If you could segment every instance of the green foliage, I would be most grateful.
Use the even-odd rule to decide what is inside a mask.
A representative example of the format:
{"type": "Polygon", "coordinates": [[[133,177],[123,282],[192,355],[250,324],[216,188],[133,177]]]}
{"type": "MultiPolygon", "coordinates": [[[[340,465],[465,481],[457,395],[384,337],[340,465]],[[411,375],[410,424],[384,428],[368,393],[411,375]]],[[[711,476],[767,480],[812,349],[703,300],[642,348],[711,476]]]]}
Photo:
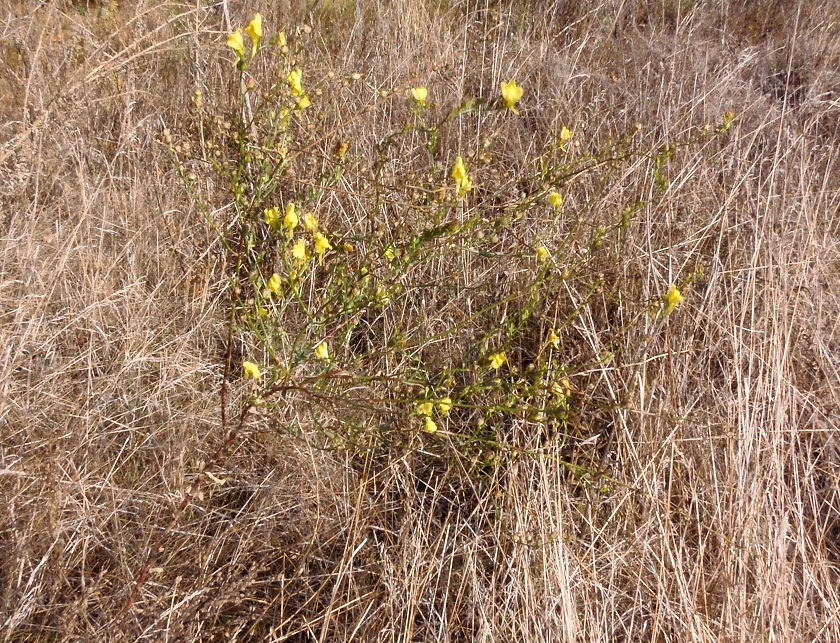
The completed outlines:
{"type": "MultiPolygon", "coordinates": [[[[286,405],[291,396],[308,409],[308,423],[325,447],[347,449],[358,456],[399,457],[409,451],[444,467],[458,467],[481,479],[515,457],[539,457],[549,444],[587,443],[575,420],[604,406],[574,380],[594,366],[625,358],[647,341],[683,297],[673,284],[664,302],[630,301],[637,313],[600,353],[578,350],[573,328],[582,310],[597,298],[608,301],[613,294],[602,273],[619,259],[636,216],[669,188],[668,162],[679,149],[727,132],[731,117],[715,130],[707,128],[652,151],[641,148],[637,129],[594,150],[565,126],[552,134],[539,152],[512,165],[504,143],[527,99],[527,87],[505,82],[496,101],[472,99],[453,106],[439,105],[425,88],[396,87],[377,90],[377,97],[405,111],[403,126],[382,134],[372,156],[344,141],[328,155],[322,152],[328,114],[316,97],[310,100],[304,37],[289,46],[284,35],[260,37],[250,50],[239,29],[227,43],[237,55],[235,115],[225,118],[198,109],[203,180],[223,186],[230,206],[217,211],[192,189],[198,178],[183,168],[184,146],[171,145],[174,161],[227,255],[231,335],[249,368],[259,367],[247,405],[270,412],[286,405]],[[616,175],[652,167],[653,196],[605,208],[605,194],[616,175]],[[451,147],[451,128],[477,126],[489,132],[478,152],[451,147]],[[587,179],[589,190],[572,192],[576,182],[587,179]],[[354,222],[347,214],[356,206],[365,213],[354,222]]],[[[582,452],[566,463],[576,477],[601,475],[599,454],[582,452]]],[[[238,377],[242,365],[228,364],[228,376],[238,377]]],[[[344,82],[363,83],[357,75],[344,82]]]]}

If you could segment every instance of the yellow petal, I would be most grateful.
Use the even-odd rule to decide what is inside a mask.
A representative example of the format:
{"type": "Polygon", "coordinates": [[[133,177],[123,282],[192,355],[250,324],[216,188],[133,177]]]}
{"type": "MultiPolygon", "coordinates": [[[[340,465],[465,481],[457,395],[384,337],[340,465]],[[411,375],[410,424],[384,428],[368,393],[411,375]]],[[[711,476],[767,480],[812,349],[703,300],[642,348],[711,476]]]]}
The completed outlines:
{"type": "Polygon", "coordinates": [[[293,232],[295,228],[298,224],[299,219],[296,211],[294,203],[289,203],[287,204],[283,221],[283,225],[289,232],[293,232]]]}
{"type": "Polygon", "coordinates": [[[310,212],[304,215],[304,225],[307,231],[313,234],[317,233],[318,227],[318,222],[316,217],[310,212]]]}
{"type": "Polygon", "coordinates": [[[291,71],[288,75],[287,79],[289,83],[292,94],[296,96],[301,96],[303,92],[301,81],[302,81],[302,72],[299,68],[291,71]]]}
{"type": "Polygon", "coordinates": [[[227,45],[235,51],[240,58],[244,58],[245,54],[243,35],[240,29],[237,28],[227,39],[227,45]]]}
{"type": "Polygon", "coordinates": [[[428,94],[427,88],[421,86],[421,87],[412,88],[411,91],[412,96],[417,102],[421,107],[425,107],[428,94]]]}
{"type": "Polygon", "coordinates": [[[261,378],[262,374],[257,364],[248,361],[244,361],[243,364],[244,378],[246,379],[250,377],[256,379],[261,378]]]}
{"type": "Polygon", "coordinates": [[[541,246],[536,249],[536,257],[538,262],[543,262],[549,259],[550,255],[548,251],[544,246],[541,246]]]}
{"type": "Polygon", "coordinates": [[[458,156],[452,169],[451,177],[455,180],[457,193],[459,197],[463,196],[473,188],[473,184],[468,175],[467,170],[462,157],[458,156]]]}
{"type": "Polygon", "coordinates": [[[445,397],[438,401],[437,405],[440,412],[443,415],[447,414],[451,410],[452,406],[452,401],[450,397],[445,397]]]}
{"type": "Polygon", "coordinates": [[[455,161],[451,175],[454,180],[458,181],[463,180],[467,175],[465,165],[462,157],[458,156],[455,161]]]}
{"type": "Polygon", "coordinates": [[[306,262],[307,256],[307,251],[306,244],[304,239],[298,239],[298,241],[293,245],[292,250],[292,256],[300,263],[306,262]]]}
{"type": "Polygon", "coordinates": [[[277,229],[279,226],[280,218],[280,214],[278,208],[269,208],[264,210],[264,215],[266,223],[273,228],[277,229]]]}
{"type": "Polygon", "coordinates": [[[433,405],[431,401],[427,401],[417,405],[416,409],[417,415],[429,416],[433,413],[433,405]]]}
{"type": "Polygon", "coordinates": [[[268,282],[267,287],[272,293],[278,296],[281,294],[281,279],[278,273],[273,273],[268,282]]]}
{"type": "Polygon", "coordinates": [[[684,298],[675,284],[672,284],[663,298],[665,306],[664,311],[664,315],[669,315],[678,305],[684,301],[684,298]]]}
{"type": "Polygon", "coordinates": [[[435,422],[431,418],[427,416],[424,423],[424,431],[428,433],[433,434],[437,431],[437,426],[435,422]]]}
{"type": "Polygon", "coordinates": [[[559,209],[563,206],[563,197],[556,191],[549,194],[548,199],[549,202],[554,208],[559,209]]]}
{"type": "Polygon", "coordinates": [[[315,347],[314,351],[318,358],[325,360],[329,360],[329,349],[326,341],[322,341],[315,347]]]}
{"type": "Polygon", "coordinates": [[[327,237],[320,232],[315,232],[315,251],[319,258],[319,264],[322,263],[323,255],[327,250],[332,248],[332,247],[327,237]]]}
{"type": "Polygon", "coordinates": [[[251,39],[253,44],[252,51],[252,57],[256,52],[263,34],[262,27],[262,18],[260,13],[255,13],[254,17],[245,30],[245,32],[251,39]]]}
{"type": "Polygon", "coordinates": [[[503,352],[490,355],[490,366],[493,368],[498,370],[506,361],[506,356],[503,352]]]}
{"type": "Polygon", "coordinates": [[[518,112],[515,107],[516,103],[521,99],[524,91],[522,87],[517,85],[514,80],[510,80],[508,83],[502,82],[501,85],[501,93],[506,106],[514,112],[518,114],[518,112]]]}
{"type": "Polygon", "coordinates": [[[563,126],[560,131],[559,138],[561,143],[564,143],[571,139],[573,135],[573,132],[567,128],[568,127],[563,126]]]}

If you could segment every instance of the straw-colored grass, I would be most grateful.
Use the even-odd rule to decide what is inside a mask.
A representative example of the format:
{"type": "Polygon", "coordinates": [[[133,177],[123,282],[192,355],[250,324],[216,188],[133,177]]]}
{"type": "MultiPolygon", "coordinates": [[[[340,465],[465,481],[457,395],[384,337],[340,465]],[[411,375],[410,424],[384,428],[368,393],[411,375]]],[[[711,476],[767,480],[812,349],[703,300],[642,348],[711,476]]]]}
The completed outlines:
{"type": "MultiPolygon", "coordinates": [[[[3,0],[0,15],[0,607],[0,640],[311,641],[840,641],[840,69],[840,5],[835,1],[576,2],[375,0],[268,3],[38,2],[3,0]],[[224,122],[236,129],[240,85],[226,34],[246,23],[261,10],[267,35],[284,29],[314,105],[293,118],[295,164],[283,177],[276,198],[308,200],[336,247],[307,271],[302,296],[271,305],[276,324],[265,337],[248,329],[242,308],[280,263],[236,271],[244,253],[225,249],[246,219],[228,184],[197,152],[212,136],[236,164],[224,122]],[[536,180],[533,159],[553,144],[562,125],[575,132],[551,163],[578,163],[623,141],[633,154],[546,186],[536,180]],[[433,155],[418,131],[384,140],[414,118],[408,87],[429,88],[429,123],[473,97],[484,111],[465,112],[442,126],[433,155]],[[367,264],[383,289],[349,321],[336,310],[367,264]],[[287,388],[262,399],[242,376],[242,360],[256,361],[287,388]],[[424,398],[454,398],[450,413],[434,412],[439,432],[427,434],[415,409],[424,398]],[[476,188],[459,202],[449,174],[456,155],[465,157],[476,188]],[[519,116],[494,106],[502,80],[524,86],[519,116]],[[555,406],[529,377],[539,371],[567,380],[555,406]],[[412,256],[410,246],[437,212],[445,214],[439,237],[412,256]],[[333,171],[342,142],[349,141],[340,179],[327,187],[312,182],[333,171]],[[686,299],[667,317],[658,302],[673,282],[686,299]],[[332,371],[306,351],[323,335],[330,341],[332,371]],[[544,204],[548,187],[563,191],[560,214],[544,204]],[[487,356],[503,349],[508,361],[496,371],[487,356]],[[553,252],[550,266],[534,259],[539,244],[553,252]],[[391,268],[381,257],[388,247],[401,251],[391,268]]],[[[270,88],[285,83],[265,57],[249,68],[258,83],[243,109],[259,111],[270,88]]]]}

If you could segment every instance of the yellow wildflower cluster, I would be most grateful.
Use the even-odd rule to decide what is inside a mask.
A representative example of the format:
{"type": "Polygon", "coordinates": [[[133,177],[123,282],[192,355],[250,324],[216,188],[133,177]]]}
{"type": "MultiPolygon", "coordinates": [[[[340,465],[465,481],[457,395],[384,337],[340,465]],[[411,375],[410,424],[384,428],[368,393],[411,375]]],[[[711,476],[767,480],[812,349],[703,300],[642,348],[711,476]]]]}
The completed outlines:
{"type": "MultiPolygon", "coordinates": [[[[239,27],[227,37],[227,45],[234,50],[237,56],[236,63],[243,73],[247,66],[248,61],[258,53],[263,36],[262,17],[260,13],[256,13],[250,23],[245,27],[244,32],[251,40],[252,46],[249,58],[246,50],[243,32],[239,27]]],[[[311,100],[302,87],[302,69],[293,69],[287,76],[290,92],[297,104],[297,108],[303,110],[311,105],[311,100]]],[[[281,32],[276,35],[275,42],[282,53],[287,53],[287,45],[285,33],[281,32]]],[[[255,84],[254,79],[247,74],[244,75],[246,85],[250,90],[255,84]]]]}
{"type": "MultiPolygon", "coordinates": [[[[265,222],[274,230],[284,229],[290,239],[294,239],[294,232],[301,220],[294,202],[289,202],[285,208],[284,214],[281,219],[280,210],[275,207],[264,209],[265,222]]],[[[314,250],[318,257],[320,266],[323,261],[323,256],[332,246],[327,236],[319,230],[319,224],[314,214],[308,212],[303,215],[303,226],[313,237],[314,250]]],[[[299,268],[311,257],[307,242],[304,238],[298,238],[292,245],[291,254],[299,268]]],[[[275,273],[266,285],[270,291],[279,295],[280,289],[280,278],[275,273]]]]}
{"type": "Polygon", "coordinates": [[[327,250],[333,249],[325,234],[319,231],[319,224],[316,217],[311,213],[306,213],[304,217],[304,226],[307,231],[313,235],[315,253],[318,255],[320,266],[323,261],[323,256],[327,250]]]}
{"type": "Polygon", "coordinates": [[[414,411],[424,419],[424,430],[428,433],[435,433],[437,430],[437,425],[432,417],[436,406],[440,416],[444,416],[452,409],[452,400],[448,396],[436,401],[428,400],[418,403],[414,411]]]}
{"type": "MultiPolygon", "coordinates": [[[[251,21],[245,29],[245,34],[247,34],[252,42],[251,59],[257,53],[263,35],[262,24],[262,17],[260,13],[256,13],[251,21]]],[[[244,38],[241,29],[237,28],[227,39],[227,46],[233,49],[237,56],[237,63],[243,65],[246,63],[246,51],[244,43],[244,38]]]]}

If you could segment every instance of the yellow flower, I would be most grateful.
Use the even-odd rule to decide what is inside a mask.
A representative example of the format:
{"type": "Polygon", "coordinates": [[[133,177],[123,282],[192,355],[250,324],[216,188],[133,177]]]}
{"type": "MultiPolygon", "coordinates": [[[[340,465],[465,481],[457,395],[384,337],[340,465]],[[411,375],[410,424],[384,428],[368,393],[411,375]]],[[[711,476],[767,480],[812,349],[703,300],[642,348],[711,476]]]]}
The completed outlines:
{"type": "Polygon", "coordinates": [[[227,38],[227,45],[233,49],[237,54],[240,60],[244,60],[245,54],[243,35],[240,29],[238,28],[227,38]]]}
{"type": "Polygon", "coordinates": [[[664,314],[669,315],[678,305],[684,301],[684,298],[675,284],[672,284],[667,292],[663,297],[664,305],[664,314]]]}
{"type": "Polygon", "coordinates": [[[276,38],[276,43],[278,48],[282,49],[287,46],[287,44],[285,32],[280,31],[277,35],[276,38]]]}
{"type": "Polygon", "coordinates": [[[262,17],[260,13],[255,13],[254,17],[245,30],[245,32],[251,39],[253,43],[252,50],[252,57],[254,56],[259,46],[263,34],[262,29],[262,17]]]}
{"type": "Polygon", "coordinates": [[[297,108],[301,110],[308,108],[311,104],[311,99],[306,95],[304,95],[297,100],[297,108]]]}
{"type": "Polygon", "coordinates": [[[538,262],[543,262],[549,259],[550,255],[549,251],[543,246],[539,246],[536,250],[536,257],[538,262]]]}
{"type": "Polygon", "coordinates": [[[281,295],[281,279],[278,273],[273,273],[268,282],[267,287],[269,291],[278,296],[281,295]]]}
{"type": "Polygon", "coordinates": [[[302,96],[304,92],[303,91],[301,83],[302,79],[302,72],[299,68],[291,71],[288,75],[287,79],[289,83],[291,91],[294,96],[302,96]]]}
{"type": "Polygon", "coordinates": [[[563,126],[560,131],[559,138],[561,144],[565,143],[572,138],[573,132],[567,128],[568,127],[563,126]]]}
{"type": "Polygon", "coordinates": [[[517,85],[514,80],[510,80],[508,83],[502,82],[501,87],[502,96],[506,106],[508,108],[516,114],[520,114],[514,105],[521,99],[524,91],[522,87],[517,85]]]}
{"type": "Polygon", "coordinates": [[[316,217],[310,212],[307,212],[304,217],[304,225],[307,231],[313,234],[317,233],[318,227],[318,222],[316,217]]]}
{"type": "Polygon", "coordinates": [[[325,360],[329,360],[329,349],[326,341],[322,341],[315,347],[314,351],[318,358],[325,360]]]}
{"type": "Polygon", "coordinates": [[[473,188],[473,184],[467,173],[467,171],[462,157],[458,156],[452,171],[451,176],[456,181],[457,196],[462,197],[473,188]]]}
{"type": "Polygon", "coordinates": [[[562,196],[558,192],[554,191],[549,194],[548,199],[549,203],[555,208],[559,210],[562,206],[564,201],[562,196]]]}
{"type": "Polygon", "coordinates": [[[493,353],[490,357],[490,368],[494,368],[498,371],[507,360],[507,356],[503,353],[493,353]]]}
{"type": "Polygon", "coordinates": [[[263,307],[259,307],[261,308],[258,308],[258,313],[261,318],[264,319],[268,318],[269,314],[269,310],[263,307]]]}
{"type": "Polygon", "coordinates": [[[414,99],[420,107],[427,107],[426,101],[428,96],[428,92],[426,88],[421,86],[422,87],[411,88],[411,94],[414,99]]]}
{"type": "Polygon", "coordinates": [[[384,255],[384,256],[389,262],[393,262],[396,257],[395,251],[390,247],[385,250],[384,255]]]}
{"type": "Polygon", "coordinates": [[[438,401],[437,403],[439,411],[442,415],[446,415],[450,411],[452,407],[452,401],[450,397],[445,397],[438,401]]]}
{"type": "Polygon", "coordinates": [[[504,352],[503,352],[490,355],[490,364],[491,368],[498,370],[506,361],[506,356],[504,352]]]}
{"type": "Polygon", "coordinates": [[[269,208],[264,210],[264,214],[266,223],[271,227],[275,229],[279,228],[280,220],[280,211],[276,208],[269,208]]]}
{"type": "Polygon", "coordinates": [[[555,333],[554,329],[551,329],[548,338],[547,343],[556,349],[559,348],[560,340],[556,333],[555,333]]]}
{"type": "Polygon", "coordinates": [[[283,221],[283,227],[287,229],[292,234],[299,221],[299,220],[294,203],[290,203],[287,204],[283,221]]]}
{"type": "Polygon", "coordinates": [[[424,431],[428,433],[433,434],[437,431],[437,426],[435,422],[430,417],[426,416],[424,424],[424,431]]]}
{"type": "Polygon", "coordinates": [[[301,264],[307,260],[308,250],[305,243],[304,239],[299,239],[293,246],[291,251],[294,258],[301,264]]]}
{"type": "Polygon", "coordinates": [[[319,260],[319,266],[322,262],[324,253],[329,249],[333,248],[332,247],[328,240],[326,236],[319,232],[315,232],[315,251],[318,256],[319,260]]]}
{"type": "Polygon", "coordinates": [[[256,379],[261,379],[262,374],[257,364],[251,362],[245,361],[243,362],[244,378],[246,379],[250,377],[256,379]]]}
{"type": "Polygon", "coordinates": [[[417,414],[425,416],[431,416],[433,411],[433,402],[427,401],[417,405],[416,410],[417,414]]]}

